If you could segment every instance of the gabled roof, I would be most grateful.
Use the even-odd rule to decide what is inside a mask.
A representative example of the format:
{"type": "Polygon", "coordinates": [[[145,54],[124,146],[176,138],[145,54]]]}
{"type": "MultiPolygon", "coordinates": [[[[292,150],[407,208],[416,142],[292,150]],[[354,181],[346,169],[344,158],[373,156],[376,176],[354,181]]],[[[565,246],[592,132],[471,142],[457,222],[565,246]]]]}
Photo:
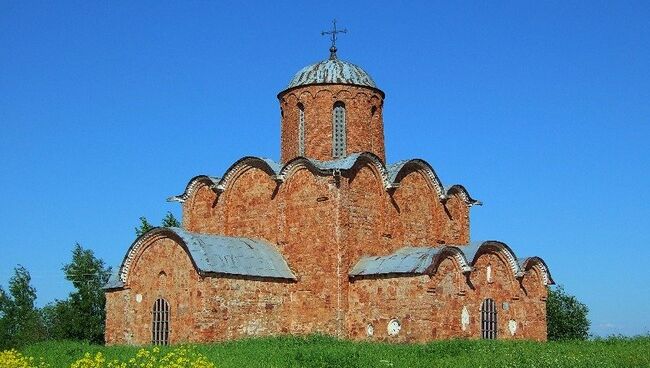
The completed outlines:
{"type": "Polygon", "coordinates": [[[540,257],[531,257],[518,260],[510,248],[504,243],[496,241],[484,241],[463,245],[453,245],[414,247],[407,246],[399,249],[393,253],[385,256],[369,256],[363,257],[353,266],[349,272],[350,277],[377,275],[404,274],[433,274],[442,254],[450,254],[456,259],[463,272],[470,272],[479,252],[490,247],[496,248],[504,254],[514,276],[518,278],[524,275],[526,262],[538,261],[542,269],[545,284],[553,284],[554,282],[546,265],[540,257]]]}
{"type": "Polygon", "coordinates": [[[142,235],[130,247],[116,275],[112,275],[105,288],[109,289],[123,287],[128,279],[129,271],[141,246],[154,237],[163,235],[176,238],[186,250],[197,270],[201,274],[214,274],[237,275],[256,277],[263,277],[296,280],[295,276],[289,268],[285,259],[274,246],[264,241],[242,237],[233,237],[195,233],[176,227],[155,228],[142,235]]]}

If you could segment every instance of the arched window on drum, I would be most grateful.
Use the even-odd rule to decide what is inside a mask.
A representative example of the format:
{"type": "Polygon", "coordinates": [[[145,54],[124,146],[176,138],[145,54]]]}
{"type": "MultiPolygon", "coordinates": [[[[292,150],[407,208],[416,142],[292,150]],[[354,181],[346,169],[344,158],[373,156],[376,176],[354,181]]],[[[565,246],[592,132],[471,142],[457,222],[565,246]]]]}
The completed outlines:
{"type": "Polygon", "coordinates": [[[298,156],[305,156],[305,109],[303,103],[298,103],[297,107],[298,109],[298,156]]]}
{"type": "Polygon", "coordinates": [[[333,109],[333,130],[332,134],[333,142],[333,150],[332,154],[333,158],[340,158],[346,156],[346,113],[345,104],[339,101],[334,104],[333,109]]]}

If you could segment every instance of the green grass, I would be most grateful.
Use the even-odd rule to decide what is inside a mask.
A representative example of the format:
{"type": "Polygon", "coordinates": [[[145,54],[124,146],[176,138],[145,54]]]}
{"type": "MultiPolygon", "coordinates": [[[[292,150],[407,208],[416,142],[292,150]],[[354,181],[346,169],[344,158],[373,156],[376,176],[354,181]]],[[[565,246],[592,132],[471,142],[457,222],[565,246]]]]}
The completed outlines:
{"type": "MultiPolygon", "coordinates": [[[[612,338],[589,341],[575,341],[542,343],[522,341],[516,342],[459,340],[434,342],[426,344],[394,344],[345,341],[323,336],[310,336],[305,338],[294,337],[259,338],[201,345],[194,345],[198,352],[208,357],[218,368],[235,367],[528,367],[650,367],[650,336],[630,338],[612,338]]],[[[139,348],[122,346],[106,347],[73,342],[43,342],[20,349],[23,354],[43,359],[53,367],[67,367],[86,352],[94,353],[101,352],[109,360],[119,358],[123,360],[134,355],[139,348]]]]}

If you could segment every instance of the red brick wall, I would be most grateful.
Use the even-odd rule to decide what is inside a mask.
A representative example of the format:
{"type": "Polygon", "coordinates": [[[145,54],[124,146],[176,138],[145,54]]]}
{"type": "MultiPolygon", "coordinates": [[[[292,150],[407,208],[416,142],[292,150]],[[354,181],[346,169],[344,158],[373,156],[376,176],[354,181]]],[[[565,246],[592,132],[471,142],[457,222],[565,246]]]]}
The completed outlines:
{"type": "Polygon", "coordinates": [[[431,239],[441,239],[446,242],[468,237],[467,206],[456,196],[441,204],[427,178],[417,171],[405,174],[398,189],[393,192],[384,190],[381,175],[371,163],[362,160],[340,177],[319,174],[307,166],[297,166],[279,187],[261,167],[245,166],[230,178],[225,191],[218,196],[207,186],[199,187],[184,205],[184,224],[192,231],[260,238],[276,245],[297,277],[296,283],[238,277],[199,277],[184,249],[172,239],[161,237],[148,242],[140,251],[132,265],[126,290],[107,292],[107,343],[144,343],[150,340],[151,307],[157,295],[165,297],[174,311],[172,341],[207,341],[283,333],[298,334],[320,332],[343,337],[366,339],[366,326],[371,323],[376,330],[372,339],[386,339],[390,341],[425,341],[433,339],[459,337],[480,338],[480,305],[485,298],[494,298],[499,308],[499,338],[524,338],[544,340],[546,336],[545,315],[546,290],[542,283],[540,268],[533,263],[521,283],[515,279],[503,254],[495,249],[480,255],[468,281],[452,258],[442,260],[433,276],[377,277],[350,282],[346,273],[362,255],[387,254],[412,242],[434,246],[431,239]],[[396,337],[388,337],[385,326],[394,317],[402,323],[402,332],[396,337]],[[460,322],[463,307],[468,309],[470,322],[463,331],[460,322]],[[508,320],[514,320],[518,327],[513,337],[508,330],[508,320]],[[486,281],[487,265],[490,265],[493,281],[486,281]],[[134,301],[137,294],[143,295],[141,304],[134,301]],[[165,273],[165,283],[160,282],[160,271],[165,273]]]}
{"type": "Polygon", "coordinates": [[[331,177],[316,175],[304,166],[294,172],[281,187],[279,195],[280,219],[279,226],[280,230],[279,248],[298,278],[298,282],[292,286],[291,294],[292,302],[290,321],[292,333],[322,332],[334,335],[341,329],[342,318],[340,281],[343,273],[338,257],[340,244],[336,235],[339,224],[336,222],[338,207],[335,186],[331,177]]]}
{"type": "Polygon", "coordinates": [[[365,340],[381,340],[401,342],[426,341],[434,339],[461,338],[481,338],[481,304],[486,297],[495,300],[497,307],[497,338],[502,339],[521,339],[546,340],[545,305],[540,296],[546,292],[539,275],[532,273],[524,278],[524,283],[537,285],[528,287],[537,291],[534,296],[526,297],[523,289],[500,253],[488,252],[479,256],[468,282],[453,258],[444,258],[433,275],[407,276],[376,276],[354,280],[350,285],[348,327],[350,338],[365,340]],[[387,332],[387,325],[391,319],[397,319],[401,324],[401,332],[396,336],[390,337],[387,332]],[[463,330],[462,318],[463,308],[467,309],[469,321],[463,330]],[[367,336],[366,328],[370,323],[374,328],[374,336],[367,336]],[[491,267],[492,281],[487,281],[487,264],[491,267]],[[510,320],[517,327],[513,335],[509,329],[510,320]]]}
{"type": "Polygon", "coordinates": [[[194,192],[192,196],[183,204],[183,217],[182,219],[184,228],[193,232],[216,233],[223,231],[219,225],[222,221],[216,221],[217,217],[222,217],[222,211],[216,210],[217,194],[211,189],[207,183],[201,183],[194,192]]]}
{"type": "Polygon", "coordinates": [[[522,328],[531,339],[538,340],[546,340],[547,335],[546,312],[547,288],[543,283],[542,270],[537,266],[531,266],[527,271],[522,281],[523,294],[522,295],[522,300],[526,305],[527,317],[523,322],[522,328]]]}
{"type": "Polygon", "coordinates": [[[251,166],[239,170],[234,177],[230,178],[227,189],[221,194],[219,201],[223,202],[221,209],[224,215],[224,231],[223,235],[261,238],[275,244],[277,237],[277,228],[276,223],[277,205],[275,198],[276,183],[268,173],[257,167],[251,166]]]}
{"type": "Polygon", "coordinates": [[[199,283],[200,278],[194,269],[192,262],[185,251],[172,239],[160,236],[144,244],[132,261],[126,290],[107,293],[107,316],[106,339],[108,344],[145,344],[151,342],[151,312],[156,298],[165,298],[170,305],[172,330],[170,335],[171,343],[191,340],[195,333],[195,320],[194,311],[200,310],[199,283]],[[141,297],[141,302],[136,301],[141,297]]]}
{"type": "Polygon", "coordinates": [[[296,318],[290,319],[300,322],[288,329],[297,332],[317,331],[338,334],[343,333],[347,304],[348,280],[347,273],[362,255],[386,255],[406,245],[434,245],[468,238],[469,229],[449,213],[459,212],[466,216],[469,208],[457,199],[459,205],[446,211],[427,177],[417,170],[405,173],[397,190],[386,191],[380,171],[369,161],[361,158],[355,166],[338,177],[318,173],[308,166],[299,166],[279,185],[260,167],[242,165],[228,180],[225,191],[218,196],[209,187],[201,187],[184,204],[184,222],[193,231],[257,238],[276,244],[299,279],[298,284],[291,287],[291,294],[296,318]]]}
{"type": "Polygon", "coordinates": [[[384,255],[392,252],[394,247],[387,225],[388,196],[383,186],[381,175],[373,165],[367,162],[359,162],[344,179],[341,190],[344,194],[342,199],[343,209],[341,220],[345,223],[344,234],[347,252],[346,261],[347,267],[351,267],[363,255],[384,255]]]}
{"type": "Polygon", "coordinates": [[[265,279],[244,279],[240,277],[201,277],[196,271],[184,248],[173,239],[162,236],[145,243],[132,264],[126,290],[107,292],[106,344],[147,344],[151,342],[152,319],[152,308],[156,298],[164,298],[170,305],[170,343],[211,341],[290,332],[287,328],[287,301],[290,300],[288,282],[265,279]],[[141,295],[141,302],[137,301],[137,295],[141,295]]]}
{"type": "Polygon", "coordinates": [[[371,88],[348,85],[313,85],[292,89],[279,96],[282,113],[281,122],[281,160],[284,164],[298,155],[298,124],[299,114],[298,103],[303,103],[305,114],[305,156],[321,160],[332,160],[332,110],[335,102],[340,101],[344,103],[346,108],[346,118],[347,152],[372,152],[385,161],[385,155],[382,112],[383,108],[383,98],[380,92],[371,88]]]}
{"type": "Polygon", "coordinates": [[[443,211],[438,211],[439,217],[444,219],[441,221],[437,221],[438,224],[442,223],[446,225],[437,225],[435,229],[444,229],[444,235],[438,238],[449,244],[467,244],[470,240],[469,231],[470,227],[469,218],[469,207],[461,197],[459,194],[454,194],[446,201],[442,209],[443,211]]]}

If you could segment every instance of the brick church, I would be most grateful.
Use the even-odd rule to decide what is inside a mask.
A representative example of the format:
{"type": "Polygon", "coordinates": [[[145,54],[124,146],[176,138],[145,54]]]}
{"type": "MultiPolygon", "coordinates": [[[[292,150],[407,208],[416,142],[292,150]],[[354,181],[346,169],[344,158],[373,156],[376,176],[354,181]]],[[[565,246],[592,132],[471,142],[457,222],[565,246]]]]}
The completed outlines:
{"type": "Polygon", "coordinates": [[[300,69],[278,96],[281,115],[281,162],[259,157],[242,157],[220,177],[200,175],[190,179],[183,193],[169,199],[182,203],[182,228],[155,228],[139,237],[128,249],[122,263],[106,286],[106,343],[111,344],[161,344],[226,340],[254,336],[321,333],[354,340],[413,342],[455,338],[519,339],[546,340],[546,286],[554,282],[544,261],[538,257],[518,257],[508,245],[499,241],[470,241],[469,209],[478,203],[462,185],[445,186],[429,163],[418,158],[386,164],[382,113],[385,94],[363,68],[338,58],[334,42],[327,59],[300,69]]]}

